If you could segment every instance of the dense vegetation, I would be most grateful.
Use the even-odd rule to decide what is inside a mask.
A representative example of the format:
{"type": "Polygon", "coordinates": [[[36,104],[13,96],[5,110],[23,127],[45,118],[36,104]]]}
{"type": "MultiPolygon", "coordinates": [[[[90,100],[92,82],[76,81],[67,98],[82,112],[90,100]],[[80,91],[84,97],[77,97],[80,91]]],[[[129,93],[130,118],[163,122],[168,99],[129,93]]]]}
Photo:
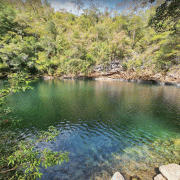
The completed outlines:
{"type": "MultiPolygon", "coordinates": [[[[107,7],[103,13],[98,8],[98,7],[92,4],[88,9],[84,9],[84,13],[78,16],[68,12],[65,10],[55,11],[47,1],[36,0],[30,1],[17,1],[9,0],[7,1],[2,1],[0,5],[0,71],[22,71],[34,74],[38,73],[43,74],[45,73],[51,75],[74,74],[82,73],[85,74],[91,72],[93,66],[100,63],[107,64],[111,61],[117,60],[121,60],[124,67],[137,69],[141,67],[146,68],[152,67],[157,69],[166,71],[174,65],[178,65],[180,53],[179,18],[171,14],[164,16],[165,10],[161,11],[162,7],[160,5],[162,1],[152,6],[145,11],[128,11],[128,13],[118,13],[118,11],[110,11],[107,7]],[[161,18],[157,19],[157,12],[161,18]],[[160,9],[156,12],[157,6],[160,9]]],[[[179,7],[177,7],[172,9],[178,16],[179,12],[179,7]]]]}

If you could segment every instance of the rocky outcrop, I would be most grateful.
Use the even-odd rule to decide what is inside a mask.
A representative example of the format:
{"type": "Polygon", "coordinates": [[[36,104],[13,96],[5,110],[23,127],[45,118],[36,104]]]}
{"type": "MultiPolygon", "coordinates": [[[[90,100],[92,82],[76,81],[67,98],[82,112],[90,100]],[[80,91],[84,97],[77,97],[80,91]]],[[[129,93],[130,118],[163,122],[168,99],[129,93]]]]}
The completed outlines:
{"type": "Polygon", "coordinates": [[[146,82],[148,83],[155,84],[160,83],[158,84],[169,85],[176,85],[180,86],[180,67],[175,67],[169,70],[169,72],[165,73],[155,73],[153,69],[145,69],[145,68],[138,70],[132,68],[132,69],[128,71],[124,69],[122,63],[121,65],[120,61],[115,61],[117,62],[112,62],[108,65],[106,65],[106,67],[103,65],[99,65],[94,67],[94,71],[87,77],[96,78],[103,78],[118,79],[122,80],[121,79],[128,81],[146,82]]]}
{"type": "MultiPolygon", "coordinates": [[[[84,79],[88,78],[99,80],[110,80],[127,81],[143,83],[159,84],[164,85],[176,85],[180,87],[180,66],[176,66],[172,68],[167,72],[155,72],[152,67],[152,69],[148,69],[144,67],[138,70],[134,68],[130,70],[126,70],[126,69],[120,61],[114,61],[105,66],[106,65],[100,64],[94,67],[93,66],[92,73],[91,73],[87,75],[81,73],[74,75],[70,74],[61,76],[60,78],[63,79],[84,79]]],[[[53,79],[53,77],[52,76],[44,75],[44,79],[48,80],[49,79],[53,79]]]]}
{"type": "Polygon", "coordinates": [[[113,176],[111,180],[125,180],[123,176],[118,172],[116,172],[113,176]]]}

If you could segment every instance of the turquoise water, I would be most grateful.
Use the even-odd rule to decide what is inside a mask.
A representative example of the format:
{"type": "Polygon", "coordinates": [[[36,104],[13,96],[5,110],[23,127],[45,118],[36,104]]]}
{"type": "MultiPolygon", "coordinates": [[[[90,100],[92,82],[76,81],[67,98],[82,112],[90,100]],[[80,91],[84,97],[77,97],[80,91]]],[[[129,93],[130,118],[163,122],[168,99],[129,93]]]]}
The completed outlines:
{"type": "Polygon", "coordinates": [[[50,80],[46,81],[40,80],[33,84],[33,90],[28,90],[25,92],[20,92],[12,95],[7,99],[7,103],[12,109],[17,116],[23,119],[19,128],[29,130],[33,133],[33,130],[47,130],[48,126],[54,126],[61,130],[55,142],[51,142],[44,145],[39,144],[39,147],[46,146],[55,151],[70,151],[70,161],[59,166],[51,167],[47,169],[42,169],[43,175],[42,179],[90,179],[94,179],[93,175],[101,171],[106,171],[111,175],[113,172],[110,161],[112,161],[111,154],[116,153],[121,154],[124,149],[137,145],[141,146],[150,144],[157,139],[167,140],[179,136],[180,128],[180,88],[172,86],[163,86],[125,82],[97,81],[82,81],[68,80],[64,81],[56,80],[50,80]]]}

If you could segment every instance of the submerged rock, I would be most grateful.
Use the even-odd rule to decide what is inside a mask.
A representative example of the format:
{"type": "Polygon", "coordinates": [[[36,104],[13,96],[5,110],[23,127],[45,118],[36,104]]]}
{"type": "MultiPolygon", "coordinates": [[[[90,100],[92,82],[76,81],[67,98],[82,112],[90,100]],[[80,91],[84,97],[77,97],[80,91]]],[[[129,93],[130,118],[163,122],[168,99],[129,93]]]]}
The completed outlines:
{"type": "Polygon", "coordinates": [[[125,180],[123,176],[118,172],[116,172],[113,176],[111,180],[125,180]]]}
{"type": "Polygon", "coordinates": [[[159,174],[153,178],[155,179],[153,180],[168,180],[165,178],[160,174],[159,174]]]}
{"type": "Polygon", "coordinates": [[[132,179],[130,180],[140,180],[140,178],[136,176],[134,176],[130,178],[132,179]]]}
{"type": "Polygon", "coordinates": [[[170,164],[168,165],[164,165],[159,167],[159,170],[163,176],[169,180],[180,180],[180,165],[174,164],[170,164]]]}
{"type": "Polygon", "coordinates": [[[174,140],[173,141],[174,145],[180,145],[180,139],[176,139],[174,140]]]}

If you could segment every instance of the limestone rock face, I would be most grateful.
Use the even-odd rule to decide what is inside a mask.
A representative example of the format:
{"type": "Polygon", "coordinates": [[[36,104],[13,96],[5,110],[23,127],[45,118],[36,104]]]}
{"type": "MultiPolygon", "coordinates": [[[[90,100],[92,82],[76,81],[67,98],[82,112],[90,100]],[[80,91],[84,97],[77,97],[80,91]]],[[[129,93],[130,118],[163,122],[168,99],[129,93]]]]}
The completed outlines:
{"type": "Polygon", "coordinates": [[[153,180],[168,180],[165,178],[160,174],[159,174],[153,178],[155,179],[153,180]]]}
{"type": "Polygon", "coordinates": [[[125,180],[123,176],[118,172],[116,172],[113,176],[111,180],[125,180]]]}
{"type": "Polygon", "coordinates": [[[159,170],[163,176],[169,180],[180,180],[180,165],[174,164],[170,164],[168,165],[164,165],[159,167],[159,170]]]}

